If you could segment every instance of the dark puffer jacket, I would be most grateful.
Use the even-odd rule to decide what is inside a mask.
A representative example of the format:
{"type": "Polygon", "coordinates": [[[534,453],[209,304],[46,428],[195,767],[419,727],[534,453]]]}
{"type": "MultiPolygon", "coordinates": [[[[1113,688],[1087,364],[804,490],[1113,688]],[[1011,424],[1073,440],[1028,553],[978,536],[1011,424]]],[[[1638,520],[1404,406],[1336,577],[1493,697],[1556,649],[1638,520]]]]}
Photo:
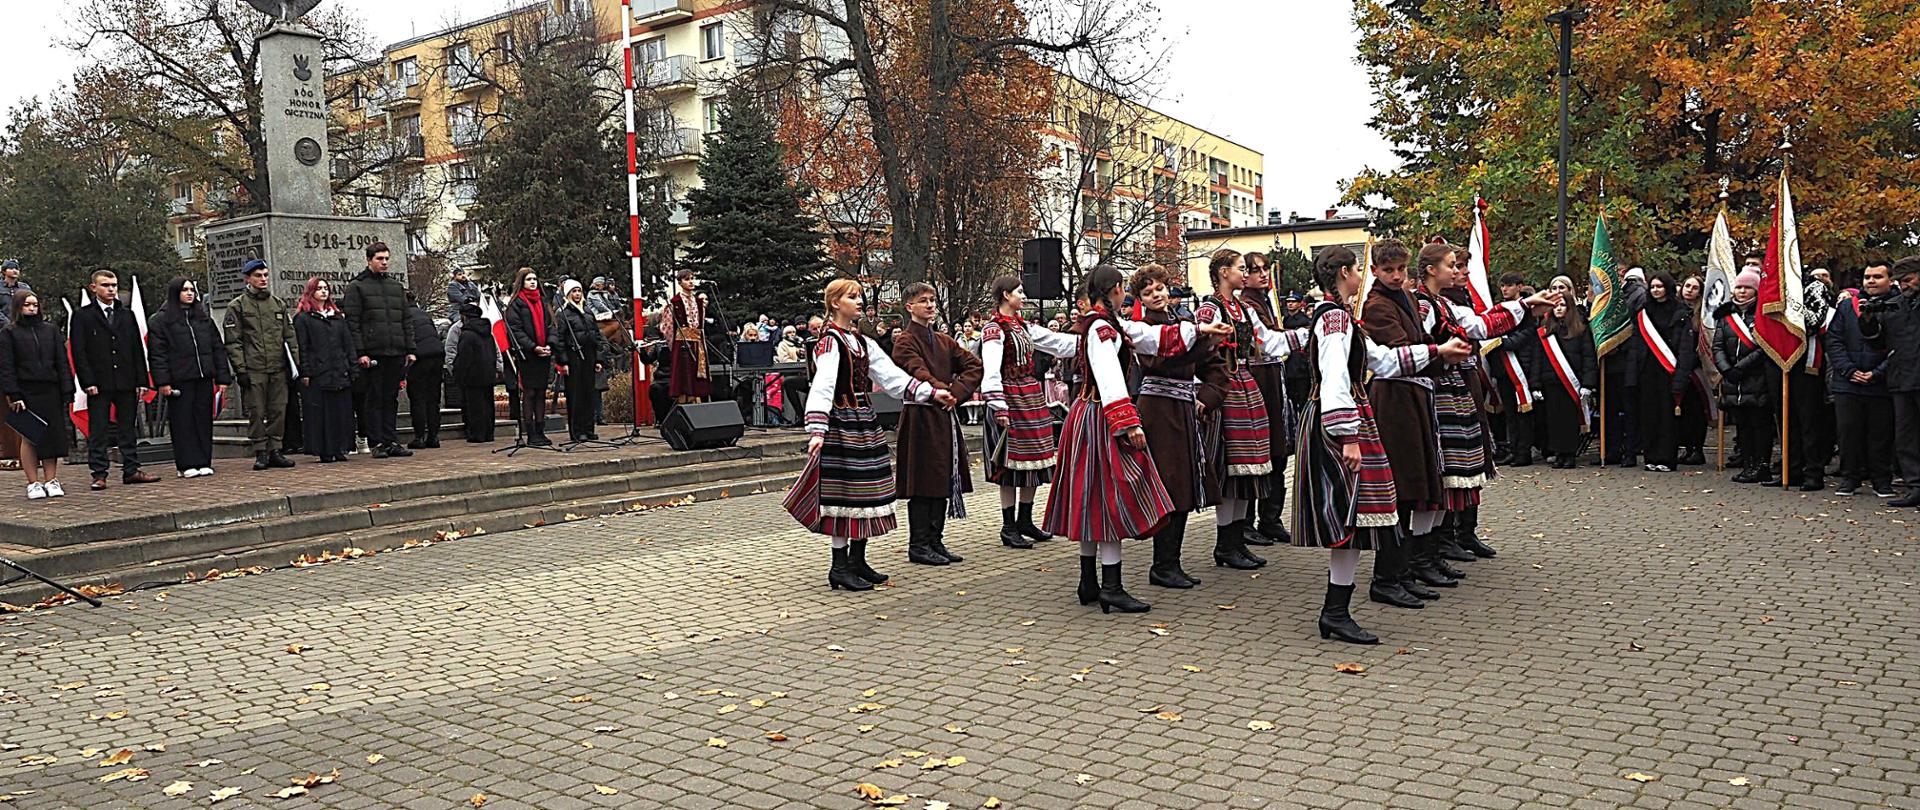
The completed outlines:
{"type": "Polygon", "coordinates": [[[1743,308],[1728,302],[1717,308],[1714,315],[1717,328],[1713,338],[1713,362],[1722,376],[1719,401],[1723,408],[1755,407],[1768,405],[1775,386],[1775,366],[1768,355],[1757,345],[1749,347],[1726,321],[1728,314],[1737,312],[1740,319],[1751,331],[1757,307],[1752,303],[1743,308]]]}
{"type": "Polygon", "coordinates": [[[1890,356],[1887,381],[1889,392],[1900,393],[1920,391],[1920,287],[1903,292],[1898,298],[1894,309],[1875,317],[1882,327],[1886,347],[1890,356]]]}
{"type": "Polygon", "coordinates": [[[338,305],[345,314],[359,356],[376,357],[395,357],[413,353],[415,347],[407,326],[407,306],[405,285],[389,273],[380,274],[364,269],[348,286],[338,305]]]}
{"type": "Polygon", "coordinates": [[[50,383],[57,383],[62,394],[70,396],[74,393],[73,375],[68,363],[66,342],[58,327],[37,316],[29,323],[21,323],[0,331],[0,392],[15,400],[22,399],[27,384],[33,384],[36,389],[50,383]]]}
{"type": "Polygon", "coordinates": [[[196,305],[191,311],[175,307],[164,308],[149,321],[148,356],[152,380],[156,387],[177,385],[188,381],[209,379],[220,385],[228,385],[233,381],[227,352],[220,333],[210,316],[196,305]]]}
{"type": "Polygon", "coordinates": [[[553,311],[548,326],[550,344],[554,352],[555,362],[565,366],[586,365],[590,366],[602,362],[604,339],[589,315],[568,303],[564,302],[553,311]]]}

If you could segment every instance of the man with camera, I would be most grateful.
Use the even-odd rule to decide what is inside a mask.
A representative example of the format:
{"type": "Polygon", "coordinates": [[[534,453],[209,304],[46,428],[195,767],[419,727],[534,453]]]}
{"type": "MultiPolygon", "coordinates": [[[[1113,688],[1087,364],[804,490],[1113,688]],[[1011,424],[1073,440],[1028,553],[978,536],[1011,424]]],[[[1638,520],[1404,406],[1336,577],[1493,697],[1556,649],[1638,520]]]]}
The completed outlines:
{"type": "Polygon", "coordinates": [[[1893,410],[1892,442],[1900,474],[1904,477],[1907,488],[1905,496],[1889,503],[1894,506],[1909,507],[1920,506],[1920,254],[1899,259],[1891,267],[1899,292],[1887,301],[1863,308],[1863,314],[1870,313],[1879,327],[1887,357],[1885,380],[1893,410]]]}
{"type": "Polygon", "coordinates": [[[1892,402],[1887,388],[1888,358],[1880,316],[1896,299],[1889,263],[1874,260],[1863,269],[1861,289],[1846,291],[1839,299],[1824,338],[1830,389],[1833,395],[1840,455],[1840,479],[1835,495],[1852,496],[1862,481],[1869,481],[1877,497],[1893,498],[1893,448],[1884,438],[1894,428],[1892,402]]]}

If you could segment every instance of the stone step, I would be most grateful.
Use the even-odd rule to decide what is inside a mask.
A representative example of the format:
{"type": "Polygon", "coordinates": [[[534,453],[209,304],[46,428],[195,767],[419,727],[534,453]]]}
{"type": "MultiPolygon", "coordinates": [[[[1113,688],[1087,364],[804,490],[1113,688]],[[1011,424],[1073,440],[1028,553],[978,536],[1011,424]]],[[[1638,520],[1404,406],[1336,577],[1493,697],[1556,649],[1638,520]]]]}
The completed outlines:
{"type": "MultiPolygon", "coordinates": [[[[209,531],[183,531],[128,540],[104,541],[66,547],[15,559],[43,575],[72,586],[112,583],[132,589],[179,582],[189,575],[205,576],[209,570],[230,571],[258,566],[272,569],[290,566],[303,555],[316,557],[354,547],[371,553],[403,546],[410,541],[433,541],[444,531],[497,533],[669,504],[690,497],[702,500],[777,491],[792,483],[804,461],[804,456],[780,455],[725,464],[677,465],[636,475],[618,473],[481,493],[422,498],[399,504],[340,510],[333,517],[300,515],[232,524],[209,531]]],[[[53,593],[52,589],[30,581],[0,588],[0,601],[26,606],[53,593]]],[[[0,545],[0,556],[19,551],[0,545]]]]}

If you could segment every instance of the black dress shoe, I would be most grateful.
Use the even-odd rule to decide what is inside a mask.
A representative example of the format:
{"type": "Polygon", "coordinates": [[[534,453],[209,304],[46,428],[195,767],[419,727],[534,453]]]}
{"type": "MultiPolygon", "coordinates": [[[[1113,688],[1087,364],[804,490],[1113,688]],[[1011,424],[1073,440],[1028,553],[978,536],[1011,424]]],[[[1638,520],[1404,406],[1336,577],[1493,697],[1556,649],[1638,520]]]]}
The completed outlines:
{"type": "Polygon", "coordinates": [[[1463,548],[1481,558],[1492,558],[1497,556],[1497,551],[1472,533],[1468,533],[1460,538],[1459,542],[1463,548]]]}
{"type": "Polygon", "coordinates": [[[1376,582],[1370,585],[1369,596],[1370,601],[1408,609],[1421,609],[1425,607],[1425,603],[1406,590],[1398,582],[1376,582]]]}
{"type": "Polygon", "coordinates": [[[396,444],[388,447],[387,452],[388,457],[409,457],[413,455],[412,451],[396,444]]]}
{"type": "Polygon", "coordinates": [[[408,442],[407,448],[413,450],[425,449],[425,441],[421,438],[415,438],[408,442]]]}
{"type": "Polygon", "coordinates": [[[1442,597],[1439,593],[1427,587],[1414,578],[1410,576],[1397,583],[1405,592],[1418,599],[1425,601],[1436,601],[1442,597]]]}
{"type": "Polygon", "coordinates": [[[1891,507],[1899,507],[1904,508],[1920,506],[1920,486],[1913,486],[1908,489],[1906,494],[1900,498],[1889,501],[1887,505],[1891,507]]]}

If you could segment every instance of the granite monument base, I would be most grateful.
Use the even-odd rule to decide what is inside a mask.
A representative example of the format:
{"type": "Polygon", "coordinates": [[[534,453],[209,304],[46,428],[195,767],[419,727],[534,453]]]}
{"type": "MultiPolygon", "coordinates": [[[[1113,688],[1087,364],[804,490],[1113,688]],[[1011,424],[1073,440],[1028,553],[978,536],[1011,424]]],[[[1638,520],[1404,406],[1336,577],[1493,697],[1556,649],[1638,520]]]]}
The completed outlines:
{"type": "Polygon", "coordinates": [[[338,283],[348,282],[366,268],[365,248],[378,242],[388,245],[391,258],[390,272],[404,283],[407,276],[407,239],[404,222],[386,219],[268,213],[232,219],[205,227],[210,303],[220,308],[244,290],[241,266],[255,257],[266,261],[272,273],[271,291],[291,306],[302,296],[308,278],[317,277],[338,283]]]}

